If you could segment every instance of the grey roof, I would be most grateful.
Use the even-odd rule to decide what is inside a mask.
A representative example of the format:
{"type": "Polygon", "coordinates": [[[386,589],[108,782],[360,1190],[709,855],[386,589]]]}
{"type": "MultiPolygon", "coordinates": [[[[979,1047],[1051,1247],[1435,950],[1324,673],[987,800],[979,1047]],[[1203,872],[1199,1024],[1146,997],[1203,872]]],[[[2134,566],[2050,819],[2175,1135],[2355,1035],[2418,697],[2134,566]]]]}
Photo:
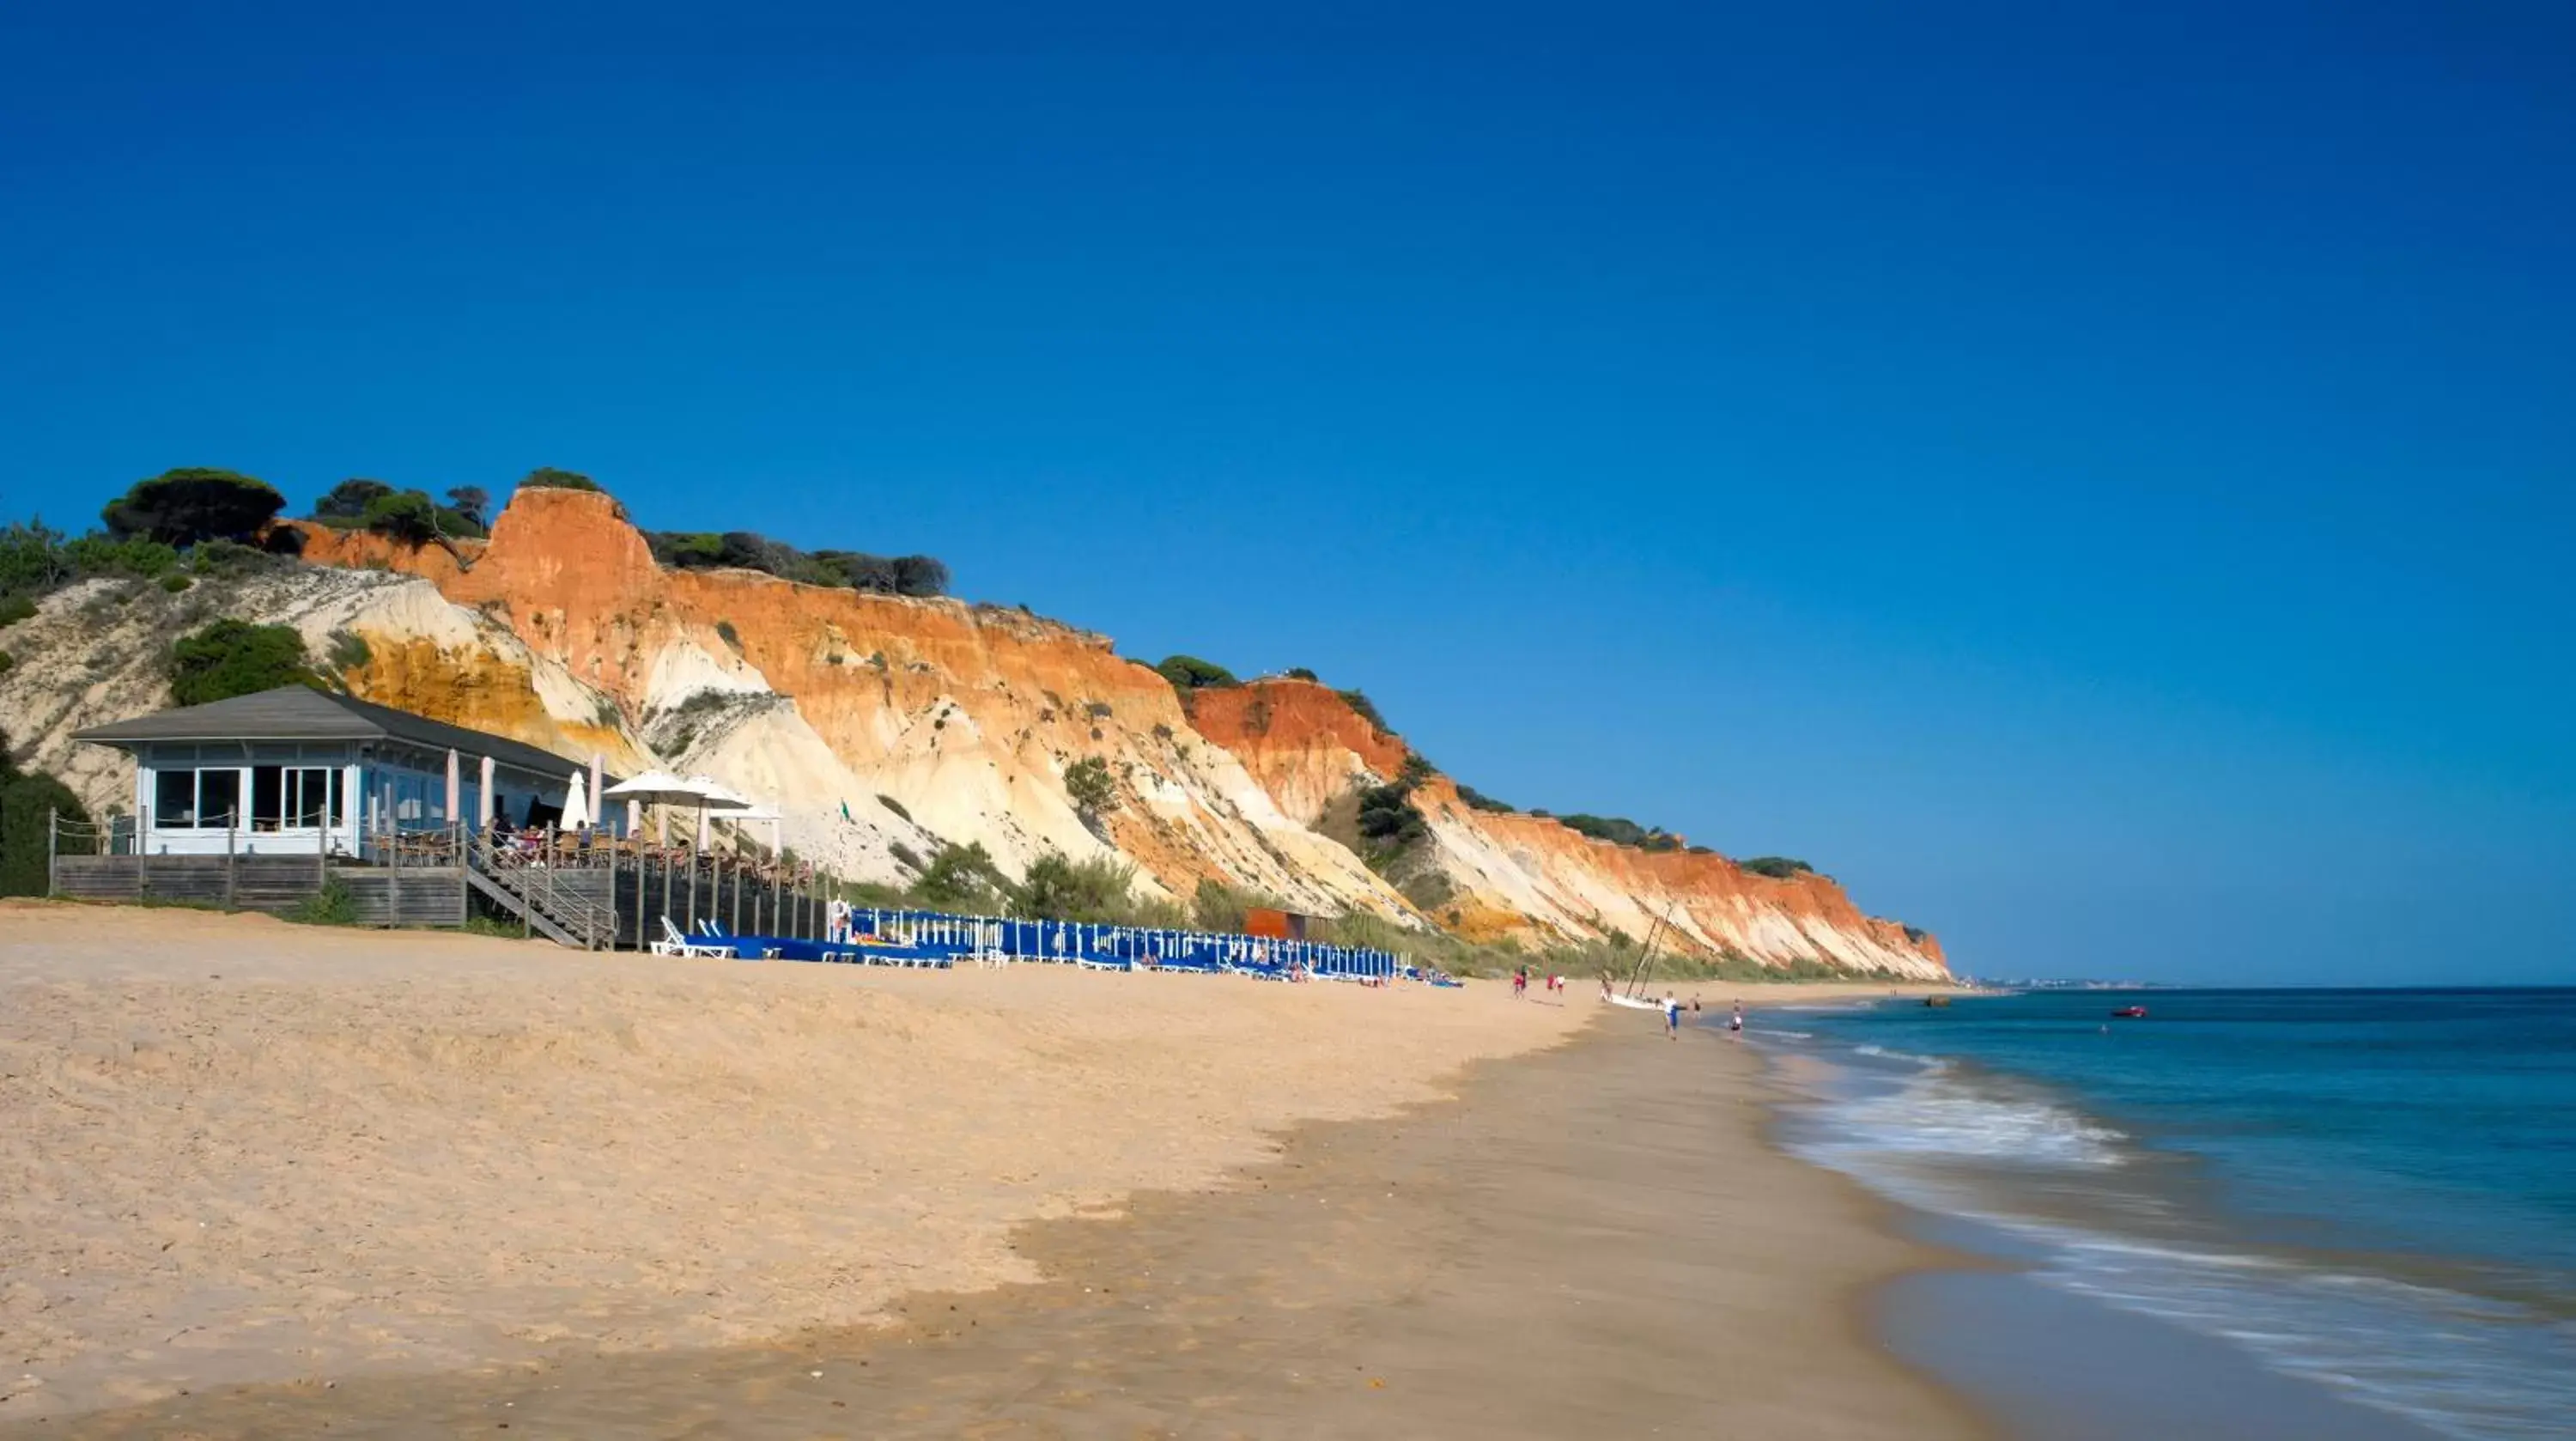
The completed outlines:
{"type": "Polygon", "coordinates": [[[433,720],[412,713],[300,685],[289,686],[84,729],[71,735],[74,740],[124,747],[151,741],[355,741],[398,740],[438,750],[450,749],[539,773],[565,773],[582,763],[522,742],[433,720]]]}

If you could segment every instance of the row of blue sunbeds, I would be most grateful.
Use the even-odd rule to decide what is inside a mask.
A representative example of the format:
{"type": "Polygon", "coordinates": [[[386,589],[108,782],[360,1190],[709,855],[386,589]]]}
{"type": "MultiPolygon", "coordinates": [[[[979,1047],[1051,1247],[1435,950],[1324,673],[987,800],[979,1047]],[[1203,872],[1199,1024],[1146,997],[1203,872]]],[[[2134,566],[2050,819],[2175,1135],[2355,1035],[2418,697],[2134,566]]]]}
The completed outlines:
{"type": "MultiPolygon", "coordinates": [[[[979,952],[957,946],[816,941],[803,938],[729,934],[714,920],[699,920],[697,933],[685,935],[665,917],[666,941],[652,947],[657,953],[725,957],[746,960],[779,960],[947,969],[962,959],[978,959],[979,952]]],[[[1142,961],[1123,956],[1077,952],[1030,957],[992,956],[1009,961],[1072,964],[1089,969],[1127,971],[1143,969],[1181,974],[1236,975],[1283,981],[1294,979],[1295,968],[1281,961],[1229,960],[1200,955],[1182,955],[1142,961]]],[[[1409,965],[1399,971],[1399,978],[1454,988],[1461,983],[1437,972],[1425,973],[1409,965]]],[[[1318,970],[1307,973],[1313,978],[1361,980],[1367,977],[1318,970]]]]}

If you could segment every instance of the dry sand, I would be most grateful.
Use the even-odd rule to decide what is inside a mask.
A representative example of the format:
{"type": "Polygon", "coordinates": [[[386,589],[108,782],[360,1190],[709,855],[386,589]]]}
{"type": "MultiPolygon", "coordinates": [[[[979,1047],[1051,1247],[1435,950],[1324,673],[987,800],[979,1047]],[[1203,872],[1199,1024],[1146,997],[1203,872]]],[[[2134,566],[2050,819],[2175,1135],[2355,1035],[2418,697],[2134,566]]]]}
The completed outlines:
{"type": "MultiPolygon", "coordinates": [[[[533,1371],[629,1367],[591,1398],[658,1394],[726,1356],[774,1366],[783,1351],[744,1343],[900,1316],[907,1292],[985,1292],[1000,1335],[1017,1298],[1059,1294],[1086,1265],[1135,1266],[1195,1224],[1203,1296],[1260,1298],[1259,1279],[1212,1280],[1247,1232],[1220,1213],[1164,1213],[1270,1195],[1256,1180],[1198,1197],[1226,1174],[1277,1156],[1279,1131],[1300,1120],[1371,1117],[1441,1096],[1467,1062],[1553,1046],[1602,1009],[1576,989],[1565,1006],[1512,1002],[1500,985],[1448,992],[1264,985],[1230,978],[1104,975],[1041,967],[935,973],[571,955],[550,947],[449,936],[300,930],[256,917],[0,904],[0,1396],[0,1427],[240,1382],[340,1380],[349,1405],[365,1394],[462,1398],[533,1371]],[[1155,1225],[1068,1224],[1012,1238],[1024,1222],[1109,1210],[1140,1189],[1155,1225]]],[[[1841,1298],[1902,1260],[1834,1181],[1753,1148],[1747,1056],[1685,1073],[1729,1098],[1720,1142],[1830,1202],[1741,1194],[1728,1209],[1823,1231],[1770,1245],[1809,1349],[1823,1362],[1858,1361],[1841,1298]]],[[[1411,1207],[1372,1226],[1262,1227],[1310,1250],[1262,1264],[1327,1288],[1244,1310],[1273,1321],[1337,1304],[1355,1318],[1401,1314],[1367,1291],[1441,1248],[1382,1247],[1398,1228],[1444,1225],[1411,1207]]],[[[1402,1162],[1426,1195],[1443,1176],[1477,1167],[1486,1200],[1436,1213],[1457,1217],[1526,1195],[1541,1220],[1582,1208],[1546,1188],[1597,1177],[1601,1164],[1464,1142],[1472,1128],[1406,1122],[1379,1129],[1453,1148],[1402,1162]]],[[[1475,1085],[1595,1094],[1592,1079],[1551,1069],[1589,1046],[1487,1071],[1475,1085]]],[[[1634,1043],[1653,1017],[1617,1012],[1601,1028],[1634,1043]]],[[[561,1429],[596,1435],[624,1424],[596,1410],[561,1429]]],[[[838,1347],[917,1345],[903,1330],[838,1347]]],[[[1478,1105],[1459,1116],[1527,1116],[1528,1107],[1478,1105]]]]}

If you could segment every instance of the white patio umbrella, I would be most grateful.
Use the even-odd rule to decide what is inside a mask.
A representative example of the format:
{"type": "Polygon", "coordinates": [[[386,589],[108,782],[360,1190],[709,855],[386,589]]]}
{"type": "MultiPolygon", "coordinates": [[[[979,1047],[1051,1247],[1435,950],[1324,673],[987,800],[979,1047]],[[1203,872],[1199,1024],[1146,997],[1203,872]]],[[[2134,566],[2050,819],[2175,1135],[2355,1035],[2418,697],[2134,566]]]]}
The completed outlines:
{"type": "Polygon", "coordinates": [[[442,814],[451,824],[459,819],[461,804],[460,758],[457,749],[451,748],[447,751],[445,771],[445,808],[442,814]]]}
{"type": "Polygon", "coordinates": [[[587,796],[584,772],[576,770],[569,779],[566,801],[559,822],[561,829],[572,830],[589,825],[591,821],[591,810],[587,796]]]}
{"type": "MultiPolygon", "coordinates": [[[[665,771],[655,770],[607,788],[602,795],[657,806],[690,806],[704,812],[710,810],[741,810],[750,808],[751,802],[707,777],[680,777],[665,771]]],[[[662,830],[667,841],[666,822],[662,830]]]]}
{"type": "Polygon", "coordinates": [[[495,760],[487,754],[480,760],[478,810],[477,823],[478,829],[487,830],[491,827],[497,804],[495,792],[495,760]]]}

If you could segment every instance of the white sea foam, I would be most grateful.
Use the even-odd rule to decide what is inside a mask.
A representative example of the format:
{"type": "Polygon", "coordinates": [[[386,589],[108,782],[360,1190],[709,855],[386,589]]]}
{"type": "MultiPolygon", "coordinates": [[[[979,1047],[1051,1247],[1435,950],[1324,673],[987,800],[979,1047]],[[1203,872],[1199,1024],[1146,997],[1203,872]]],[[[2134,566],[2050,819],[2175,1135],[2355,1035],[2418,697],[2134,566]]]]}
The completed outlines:
{"type": "Polygon", "coordinates": [[[1908,1062],[1932,1070],[1947,1070],[1949,1063],[1940,1058],[1883,1047],[1873,1044],[1863,1044],[1854,1048],[1856,1053],[1873,1058],[1908,1062]]]}
{"type": "MultiPolygon", "coordinates": [[[[2108,1177],[2127,1154],[2125,1135],[2020,1087],[1926,1069],[1889,1089],[1828,1106],[1798,1150],[1907,1203],[1992,1224],[2034,1247],[2041,1260],[2029,1274],[2038,1282],[2234,1343],[2272,1368],[2461,1441],[2527,1441],[2569,1435],[2565,1417],[2576,1413],[2576,1327],[2505,1302],[2364,1274],[2322,1270],[2300,1259],[2111,1234],[2017,1214],[1997,1172],[2038,1168],[2108,1177]]],[[[1915,1059],[1864,1046],[1883,1059],[1915,1059]]]]}
{"type": "Polygon", "coordinates": [[[2122,1132],[2087,1120],[2071,1110],[2035,1096],[2015,1096],[1972,1088],[1935,1068],[1884,1094],[1855,1100],[1832,1109],[1832,1132],[1806,1143],[1821,1159],[1870,1170],[1870,1160],[1953,1158],[2027,1166],[2104,1167],[2120,1165],[2122,1132]]]}
{"type": "Polygon", "coordinates": [[[2576,1410],[2576,1327],[2505,1302],[2374,1276],[2320,1271],[2273,1258],[2138,1244],[2104,1237],[2003,1221],[2021,1234],[2049,1243],[2049,1259],[2033,1276],[2046,1284],[2232,1341],[2281,1372],[2315,1382],[2348,1399],[2401,1415],[2439,1434],[2467,1441],[2526,1441],[2567,1435],[2566,1417],[2576,1410]]]}

